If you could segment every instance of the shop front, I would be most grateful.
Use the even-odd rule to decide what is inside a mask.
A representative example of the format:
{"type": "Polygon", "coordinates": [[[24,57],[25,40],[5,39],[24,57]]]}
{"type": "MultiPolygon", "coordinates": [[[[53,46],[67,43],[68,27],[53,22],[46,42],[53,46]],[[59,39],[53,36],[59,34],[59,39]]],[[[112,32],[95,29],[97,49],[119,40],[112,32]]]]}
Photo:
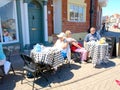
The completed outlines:
{"type": "Polygon", "coordinates": [[[43,43],[48,41],[48,27],[47,23],[48,25],[47,16],[47,0],[21,0],[20,2],[21,14],[21,18],[22,22],[21,20],[22,24],[21,22],[22,29],[23,43],[23,45],[30,44],[43,43]]]}
{"type": "Polygon", "coordinates": [[[48,30],[47,23],[48,25],[47,18],[47,0],[0,0],[0,42],[5,46],[9,47],[13,47],[13,49],[16,45],[18,49],[19,46],[19,49],[23,49],[26,44],[30,44],[43,43],[48,41],[48,30]]]}

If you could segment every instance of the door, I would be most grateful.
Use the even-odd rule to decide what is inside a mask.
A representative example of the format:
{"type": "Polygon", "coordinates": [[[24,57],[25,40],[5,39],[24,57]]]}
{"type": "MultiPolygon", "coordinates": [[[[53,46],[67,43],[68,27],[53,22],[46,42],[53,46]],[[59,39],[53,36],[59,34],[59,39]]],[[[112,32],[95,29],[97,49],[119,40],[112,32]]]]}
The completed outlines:
{"type": "Polygon", "coordinates": [[[38,3],[40,2],[38,2],[34,0],[35,1],[33,1],[28,4],[28,8],[29,22],[29,28],[30,32],[29,30],[30,38],[30,44],[42,43],[43,37],[42,31],[43,33],[42,29],[43,31],[42,22],[42,8],[40,4],[38,3]]]}

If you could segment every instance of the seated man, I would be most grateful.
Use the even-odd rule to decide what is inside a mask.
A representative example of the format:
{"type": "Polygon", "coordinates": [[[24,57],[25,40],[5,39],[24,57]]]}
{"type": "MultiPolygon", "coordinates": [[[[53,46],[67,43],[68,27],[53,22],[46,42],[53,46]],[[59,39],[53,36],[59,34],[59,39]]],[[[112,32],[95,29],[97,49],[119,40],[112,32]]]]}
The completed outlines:
{"type": "Polygon", "coordinates": [[[93,52],[92,54],[94,47],[93,47],[96,41],[97,43],[99,41],[101,37],[99,33],[97,33],[95,28],[93,27],[90,28],[90,33],[88,33],[85,37],[84,42],[84,46],[87,50],[87,45],[89,42],[93,44],[91,48],[91,46],[88,46],[90,50],[88,50],[89,54],[88,57],[89,55],[89,59],[92,58],[93,58],[93,52]]]}
{"type": "Polygon", "coordinates": [[[2,44],[0,42],[0,66],[3,66],[4,64],[4,71],[6,75],[9,71],[11,63],[7,61],[6,62],[6,57],[3,51],[2,44]]]}
{"type": "Polygon", "coordinates": [[[95,28],[93,27],[90,28],[90,33],[85,36],[84,43],[84,47],[86,43],[87,42],[96,41],[100,40],[101,37],[99,33],[97,33],[95,28]]]}
{"type": "Polygon", "coordinates": [[[66,33],[66,39],[71,45],[71,51],[73,52],[77,52],[81,53],[81,61],[83,62],[87,62],[87,57],[88,53],[86,49],[85,51],[85,47],[84,49],[81,44],[77,42],[74,38],[71,37],[71,32],[72,31],[68,30],[64,33],[66,33]]]}
{"type": "Polygon", "coordinates": [[[69,44],[65,38],[65,33],[61,32],[58,36],[57,34],[58,39],[54,45],[54,47],[61,50],[61,53],[64,58],[66,58],[67,56],[68,60],[72,60],[71,59],[70,53],[71,55],[69,44]]]}

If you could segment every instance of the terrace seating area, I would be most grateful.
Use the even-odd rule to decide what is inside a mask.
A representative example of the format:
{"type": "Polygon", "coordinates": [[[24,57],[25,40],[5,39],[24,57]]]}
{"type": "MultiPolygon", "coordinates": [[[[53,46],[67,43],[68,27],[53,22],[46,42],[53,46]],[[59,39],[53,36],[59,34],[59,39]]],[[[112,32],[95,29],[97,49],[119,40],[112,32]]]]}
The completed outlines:
{"type": "MultiPolygon", "coordinates": [[[[42,76],[36,77],[38,79],[35,79],[34,84],[34,89],[52,89],[56,87],[60,87],[62,85],[71,85],[70,83],[76,82],[79,81],[84,82],[82,81],[86,81],[88,82],[85,82],[90,84],[89,82],[93,83],[93,81],[89,80],[89,78],[97,75],[101,74],[107,70],[107,73],[109,70],[113,70],[116,66],[116,69],[119,68],[120,60],[116,58],[112,58],[114,59],[110,59],[110,61],[106,64],[108,65],[101,64],[101,68],[93,68],[93,65],[90,63],[82,64],[74,62],[72,62],[70,67],[69,68],[69,64],[65,64],[61,66],[57,69],[56,73],[55,73],[52,71],[50,71],[44,72],[45,77],[47,77],[47,80],[42,76]]],[[[14,76],[13,71],[10,71],[9,74],[4,77],[4,81],[3,83],[0,83],[1,90],[16,90],[23,89],[27,90],[29,89],[31,90],[32,88],[34,78],[28,78],[24,79],[23,84],[21,84],[21,80],[23,79],[23,75],[22,77],[24,63],[22,59],[19,55],[14,55],[16,56],[12,56],[11,59],[15,73],[15,75],[14,76]]],[[[107,79],[108,81],[108,76],[114,75],[112,77],[113,79],[117,79],[117,75],[115,78],[115,75],[108,73],[110,75],[105,74],[105,78],[103,74],[102,76],[104,80],[103,81],[107,79]]],[[[81,86],[85,86],[88,84],[85,84],[81,86]]],[[[114,72],[114,73],[118,73],[119,75],[119,72],[114,72]]],[[[100,79],[96,79],[97,81],[100,79]]],[[[102,79],[101,77],[100,81],[102,79]]],[[[94,83],[96,82],[95,80],[94,83]]],[[[1,82],[1,78],[0,81],[1,82]]],[[[113,83],[112,85],[114,85],[113,83]]],[[[111,71],[110,72],[112,73],[111,71]]]]}
{"type": "MultiPolygon", "coordinates": [[[[22,88],[20,89],[26,89],[24,90],[31,89],[52,89],[59,86],[63,85],[63,86],[71,83],[74,82],[85,80],[97,74],[99,74],[107,70],[111,70],[109,69],[114,68],[117,66],[119,67],[120,61],[119,63],[119,58],[113,58],[109,59],[109,60],[106,64],[102,63],[101,63],[99,68],[94,68],[92,63],[87,63],[81,64],[80,62],[78,63],[73,60],[74,59],[74,57],[69,65],[68,63],[64,63],[64,64],[59,66],[55,72],[54,71],[49,69],[49,68],[44,68],[44,70],[47,69],[44,73],[41,69],[42,74],[40,73],[37,74],[40,76],[35,76],[36,79],[28,77],[25,80],[22,75],[26,75],[25,74],[25,73],[23,74],[23,69],[27,69],[25,68],[24,67],[24,60],[20,57],[21,53],[17,54],[11,55],[11,59],[10,59],[12,63],[13,71],[11,67],[9,74],[4,77],[4,82],[0,84],[0,88],[1,87],[3,88],[0,90],[8,90],[8,88],[9,86],[11,89],[10,90],[16,89],[15,90],[22,88]],[[23,84],[21,84],[21,80],[23,80],[23,84]],[[8,86],[8,87],[4,87],[7,86],[8,86]],[[15,71],[15,75],[14,73],[15,71]],[[11,86],[10,84],[11,82],[11,86]],[[70,65],[70,68],[69,66],[70,65]]],[[[25,52],[24,54],[26,55],[30,55],[29,49],[27,49],[28,51],[28,53],[25,52]]],[[[32,72],[34,73],[34,69],[32,72]]],[[[1,83],[1,78],[0,81],[1,83]]],[[[1,70],[0,72],[1,74],[1,70]]]]}

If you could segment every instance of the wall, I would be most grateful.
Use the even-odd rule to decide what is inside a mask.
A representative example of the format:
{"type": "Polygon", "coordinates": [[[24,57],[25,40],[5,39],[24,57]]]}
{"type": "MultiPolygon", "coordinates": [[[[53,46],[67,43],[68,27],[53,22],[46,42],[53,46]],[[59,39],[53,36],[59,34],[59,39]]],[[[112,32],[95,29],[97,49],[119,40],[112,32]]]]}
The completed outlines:
{"type": "MultiPolygon", "coordinates": [[[[85,36],[86,36],[87,32],[83,32],[79,33],[76,33],[72,34],[72,37],[76,39],[78,42],[81,38],[81,40],[84,40],[85,36]]],[[[49,36],[49,40],[47,40],[51,43],[55,43],[55,40],[58,39],[54,36],[56,35],[51,35],[53,36],[49,36]]]]}
{"type": "MultiPolygon", "coordinates": [[[[62,30],[64,31],[68,29],[72,31],[74,33],[87,32],[87,31],[89,27],[89,19],[90,17],[89,12],[90,4],[90,0],[84,0],[86,4],[86,22],[71,22],[67,20],[67,0],[62,0],[62,30]]],[[[48,0],[48,32],[50,37],[53,33],[54,35],[53,30],[54,30],[53,25],[53,6],[51,6],[52,4],[51,0],[48,0]]]]}
{"type": "Polygon", "coordinates": [[[93,3],[93,17],[92,15],[93,19],[92,26],[96,27],[97,23],[96,19],[97,21],[97,12],[98,4],[98,0],[94,0],[93,3]]]}
{"type": "MultiPolygon", "coordinates": [[[[83,40],[88,30],[90,22],[89,20],[90,20],[89,10],[90,8],[90,0],[81,0],[85,2],[83,3],[86,3],[86,22],[71,22],[67,20],[67,15],[68,17],[67,12],[67,0],[62,0],[62,7],[61,5],[62,9],[62,28],[63,32],[69,29],[70,30],[72,31],[73,35],[74,38],[78,40],[79,40],[80,37],[82,40],[83,40]]],[[[48,28],[49,40],[47,41],[52,42],[53,40],[54,30],[53,25],[54,27],[53,20],[53,11],[52,0],[48,0],[48,28]]]]}
{"type": "MultiPolygon", "coordinates": [[[[63,32],[67,30],[71,30],[74,35],[73,35],[78,41],[80,36],[82,39],[83,39],[87,32],[89,28],[90,22],[90,16],[89,12],[90,8],[90,0],[82,0],[86,5],[86,22],[72,22],[68,21],[67,8],[68,7],[67,4],[68,1],[66,0],[62,0],[62,7],[61,5],[62,9],[62,28],[63,32]]],[[[53,7],[52,5],[51,7],[52,3],[51,1],[53,0],[48,0],[48,29],[49,37],[49,41],[52,41],[52,35],[54,34],[53,31],[54,30],[53,25],[53,7]]],[[[93,13],[93,17],[92,15],[93,19],[92,26],[96,27],[97,23],[97,12],[98,4],[98,0],[93,0],[93,8],[94,12],[93,13]]]]}
{"type": "Polygon", "coordinates": [[[67,0],[62,0],[63,4],[62,2],[62,25],[63,31],[67,30],[68,29],[72,31],[74,33],[86,32],[88,30],[89,26],[89,17],[90,19],[89,15],[90,1],[91,0],[85,0],[86,6],[86,22],[71,22],[67,20],[67,0]]]}
{"type": "Polygon", "coordinates": [[[48,35],[51,36],[52,35],[54,31],[53,30],[54,27],[53,22],[53,11],[52,0],[48,0],[48,6],[47,4],[48,10],[48,35]]]}

